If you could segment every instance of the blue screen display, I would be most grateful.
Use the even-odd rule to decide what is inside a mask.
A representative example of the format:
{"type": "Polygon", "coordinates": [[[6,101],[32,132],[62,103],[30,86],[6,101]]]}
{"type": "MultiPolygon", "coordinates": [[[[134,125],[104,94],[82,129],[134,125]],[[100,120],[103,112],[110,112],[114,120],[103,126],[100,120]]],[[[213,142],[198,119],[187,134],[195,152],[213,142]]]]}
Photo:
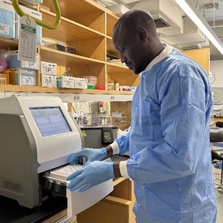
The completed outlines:
{"type": "Polygon", "coordinates": [[[72,131],[65,118],[60,108],[61,107],[44,107],[42,108],[30,108],[30,111],[43,137],[44,137],[58,134],[70,132],[72,131]]]}

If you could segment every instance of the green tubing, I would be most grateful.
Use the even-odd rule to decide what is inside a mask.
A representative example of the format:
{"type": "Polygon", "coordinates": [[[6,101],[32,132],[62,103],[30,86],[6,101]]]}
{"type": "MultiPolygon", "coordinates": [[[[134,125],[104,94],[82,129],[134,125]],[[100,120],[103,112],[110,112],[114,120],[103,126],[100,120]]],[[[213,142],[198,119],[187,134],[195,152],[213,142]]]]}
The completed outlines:
{"type": "MultiPolygon", "coordinates": [[[[46,23],[42,21],[31,16],[35,21],[37,24],[41,26],[52,30],[52,29],[56,29],[59,25],[61,20],[61,15],[59,6],[57,0],[52,0],[53,5],[56,15],[56,20],[54,24],[52,25],[46,23]]],[[[30,15],[25,14],[20,7],[18,3],[18,0],[11,0],[12,2],[12,4],[14,8],[18,15],[22,17],[23,16],[25,15],[28,16],[30,15]]]]}

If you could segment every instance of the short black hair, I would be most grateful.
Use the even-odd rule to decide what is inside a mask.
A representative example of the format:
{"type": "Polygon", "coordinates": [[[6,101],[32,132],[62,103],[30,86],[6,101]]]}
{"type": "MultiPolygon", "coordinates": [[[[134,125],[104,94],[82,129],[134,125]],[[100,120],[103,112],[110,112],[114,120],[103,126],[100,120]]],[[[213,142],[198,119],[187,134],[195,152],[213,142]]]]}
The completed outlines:
{"type": "Polygon", "coordinates": [[[133,27],[137,28],[142,27],[149,33],[154,36],[157,35],[156,26],[154,22],[152,17],[146,12],[141,10],[130,10],[121,16],[116,24],[115,23],[114,29],[120,25],[121,25],[122,28],[133,29],[133,27]]]}

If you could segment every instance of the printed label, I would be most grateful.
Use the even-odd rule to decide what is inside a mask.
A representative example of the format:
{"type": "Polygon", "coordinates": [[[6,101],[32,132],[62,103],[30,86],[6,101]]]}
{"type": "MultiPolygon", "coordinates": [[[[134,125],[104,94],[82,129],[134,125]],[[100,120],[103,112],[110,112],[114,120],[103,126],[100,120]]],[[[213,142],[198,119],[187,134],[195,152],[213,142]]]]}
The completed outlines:
{"type": "Polygon", "coordinates": [[[4,24],[0,23],[0,33],[7,34],[8,36],[9,32],[9,25],[4,24]]]}
{"type": "Polygon", "coordinates": [[[20,18],[20,23],[19,34],[20,32],[19,41],[18,54],[18,58],[20,61],[23,60],[33,62],[37,61],[36,60],[36,51],[37,39],[36,30],[37,26],[35,22],[31,17],[24,16],[20,18]]]}

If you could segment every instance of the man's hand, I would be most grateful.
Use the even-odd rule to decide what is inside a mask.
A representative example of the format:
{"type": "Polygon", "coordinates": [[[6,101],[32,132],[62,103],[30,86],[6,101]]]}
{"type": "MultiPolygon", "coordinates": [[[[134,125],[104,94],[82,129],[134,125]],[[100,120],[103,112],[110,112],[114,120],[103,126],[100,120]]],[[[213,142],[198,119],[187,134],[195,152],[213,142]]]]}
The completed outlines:
{"type": "Polygon", "coordinates": [[[67,179],[71,181],[67,187],[69,189],[72,191],[79,189],[78,192],[83,192],[98,184],[99,184],[115,177],[114,176],[113,162],[97,161],[93,161],[95,162],[90,162],[86,163],[84,167],[76,171],[68,176],[67,179]]]}
{"type": "Polygon", "coordinates": [[[90,162],[100,160],[106,157],[107,157],[107,152],[105,148],[98,149],[86,148],[84,149],[79,151],[73,154],[69,160],[70,164],[73,165],[74,163],[77,164],[81,162],[83,158],[85,158],[87,159],[87,163],[90,162]]]}

